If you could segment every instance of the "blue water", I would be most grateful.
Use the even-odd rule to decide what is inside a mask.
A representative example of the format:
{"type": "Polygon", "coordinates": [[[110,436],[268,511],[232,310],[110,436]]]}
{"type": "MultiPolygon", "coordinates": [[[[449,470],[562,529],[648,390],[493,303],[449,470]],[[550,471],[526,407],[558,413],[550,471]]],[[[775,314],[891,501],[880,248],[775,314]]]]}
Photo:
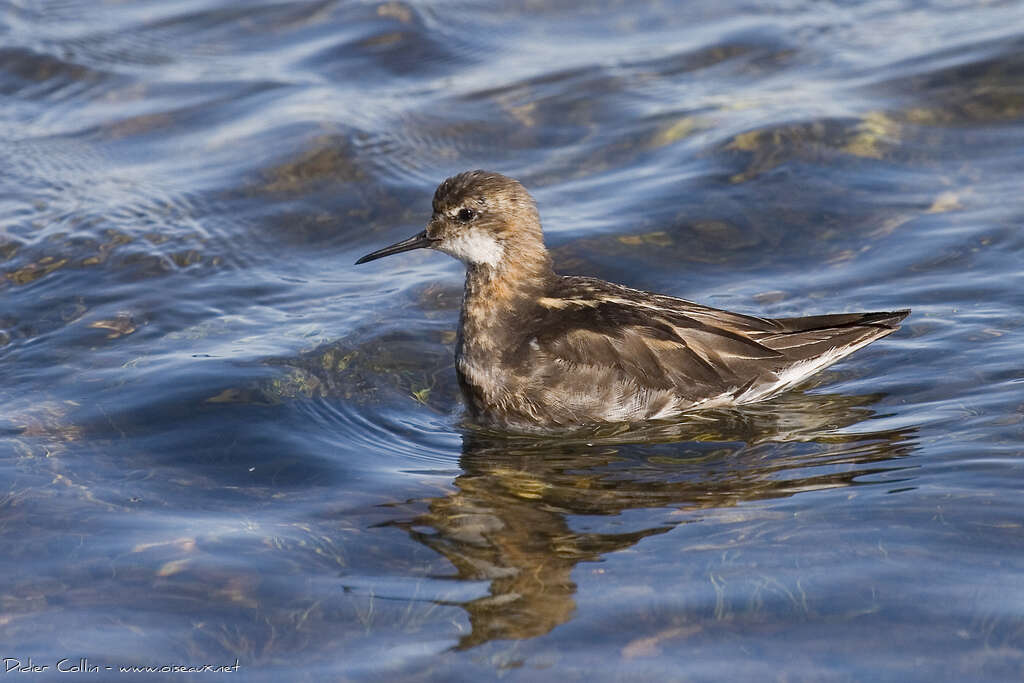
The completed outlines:
{"type": "Polygon", "coordinates": [[[0,657],[4,666],[46,665],[31,680],[63,679],[56,662],[87,657],[97,680],[179,680],[194,673],[118,673],[117,666],[233,666],[248,681],[558,680],[1004,681],[1024,678],[1024,229],[1024,6],[1017,2],[331,2],[0,2],[0,473],[6,485],[0,496],[0,657]],[[773,401],[664,424],[540,439],[481,432],[465,425],[452,360],[462,266],[438,253],[414,252],[354,269],[356,257],[421,230],[440,179],[476,167],[516,176],[536,195],[557,269],[771,317],[912,307],[904,328],[773,401]]]}

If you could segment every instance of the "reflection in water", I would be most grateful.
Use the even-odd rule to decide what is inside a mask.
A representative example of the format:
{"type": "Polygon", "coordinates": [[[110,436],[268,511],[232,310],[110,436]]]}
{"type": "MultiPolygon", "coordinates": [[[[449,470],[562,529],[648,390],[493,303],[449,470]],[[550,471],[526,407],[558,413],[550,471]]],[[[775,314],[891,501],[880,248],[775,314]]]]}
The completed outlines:
{"type": "Polygon", "coordinates": [[[461,650],[496,639],[522,639],[542,635],[573,617],[575,585],[570,576],[576,565],[631,546],[645,537],[666,532],[678,524],[698,520],[687,512],[791,495],[797,492],[855,485],[859,476],[900,468],[887,462],[907,455],[914,448],[913,429],[850,433],[839,431],[871,417],[877,396],[855,396],[792,394],[767,404],[693,417],[683,423],[645,426],[617,433],[594,432],[559,441],[473,432],[466,433],[461,464],[464,473],[455,479],[456,491],[428,501],[428,512],[398,524],[416,540],[445,556],[454,566],[460,581],[490,581],[490,595],[461,604],[469,614],[472,630],[457,645],[461,650]],[[671,522],[660,515],[645,528],[622,533],[575,532],[570,515],[616,515],[631,509],[675,508],[671,522]]]}

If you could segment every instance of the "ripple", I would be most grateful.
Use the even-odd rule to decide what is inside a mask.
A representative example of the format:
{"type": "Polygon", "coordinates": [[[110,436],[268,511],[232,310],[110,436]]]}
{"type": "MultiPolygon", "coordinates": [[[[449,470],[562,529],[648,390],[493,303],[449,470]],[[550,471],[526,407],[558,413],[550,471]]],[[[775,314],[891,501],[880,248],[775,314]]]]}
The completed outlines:
{"type": "Polygon", "coordinates": [[[0,468],[8,485],[0,499],[5,558],[0,633],[13,652],[52,655],[52,643],[115,664],[152,656],[167,662],[239,661],[251,680],[531,678],[603,671],[622,679],[813,677],[863,678],[863,653],[906,678],[1014,678],[1019,656],[1019,595],[1022,404],[1020,358],[1023,134],[1019,3],[814,2],[738,3],[338,0],[165,2],[2,1],[0,180],[0,468]],[[484,431],[465,421],[452,355],[463,279],[461,265],[434,253],[409,253],[367,269],[351,267],[356,256],[420,230],[441,177],[481,166],[518,176],[537,197],[558,268],[752,313],[778,316],[912,306],[904,329],[771,402],[656,424],[605,427],[543,437],[484,431]]]}
{"type": "Polygon", "coordinates": [[[89,95],[90,89],[111,79],[111,73],[98,70],[67,60],[21,48],[5,48],[0,51],[0,61],[3,65],[0,92],[7,96],[15,96],[31,101],[59,102],[77,97],[84,98],[89,95]]]}

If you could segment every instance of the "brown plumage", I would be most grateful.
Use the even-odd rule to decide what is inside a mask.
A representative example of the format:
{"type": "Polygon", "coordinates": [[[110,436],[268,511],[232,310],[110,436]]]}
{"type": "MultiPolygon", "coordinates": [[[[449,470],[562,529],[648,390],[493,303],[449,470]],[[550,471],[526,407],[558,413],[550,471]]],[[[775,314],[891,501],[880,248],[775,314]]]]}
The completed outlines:
{"type": "Polygon", "coordinates": [[[672,417],[689,410],[757,401],[782,391],[861,347],[892,332],[909,311],[844,314],[775,319],[761,318],[716,309],[673,297],[636,290],[592,278],[559,276],[553,272],[534,200],[518,181],[495,173],[474,170],[445,180],[435,192],[432,217],[423,233],[359,259],[356,264],[423,246],[447,253],[467,263],[467,275],[456,350],[456,367],[470,413],[478,420],[504,427],[534,429],[604,422],[629,422],[672,417]]]}

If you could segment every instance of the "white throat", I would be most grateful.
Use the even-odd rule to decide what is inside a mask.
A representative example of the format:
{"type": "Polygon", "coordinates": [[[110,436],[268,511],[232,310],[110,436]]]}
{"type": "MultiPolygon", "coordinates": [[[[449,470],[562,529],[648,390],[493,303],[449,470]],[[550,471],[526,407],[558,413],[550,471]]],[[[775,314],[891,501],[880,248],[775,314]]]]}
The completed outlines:
{"type": "Polygon", "coordinates": [[[486,265],[494,267],[500,263],[504,255],[504,250],[494,237],[481,230],[472,230],[446,239],[435,248],[467,264],[476,265],[486,265]]]}

